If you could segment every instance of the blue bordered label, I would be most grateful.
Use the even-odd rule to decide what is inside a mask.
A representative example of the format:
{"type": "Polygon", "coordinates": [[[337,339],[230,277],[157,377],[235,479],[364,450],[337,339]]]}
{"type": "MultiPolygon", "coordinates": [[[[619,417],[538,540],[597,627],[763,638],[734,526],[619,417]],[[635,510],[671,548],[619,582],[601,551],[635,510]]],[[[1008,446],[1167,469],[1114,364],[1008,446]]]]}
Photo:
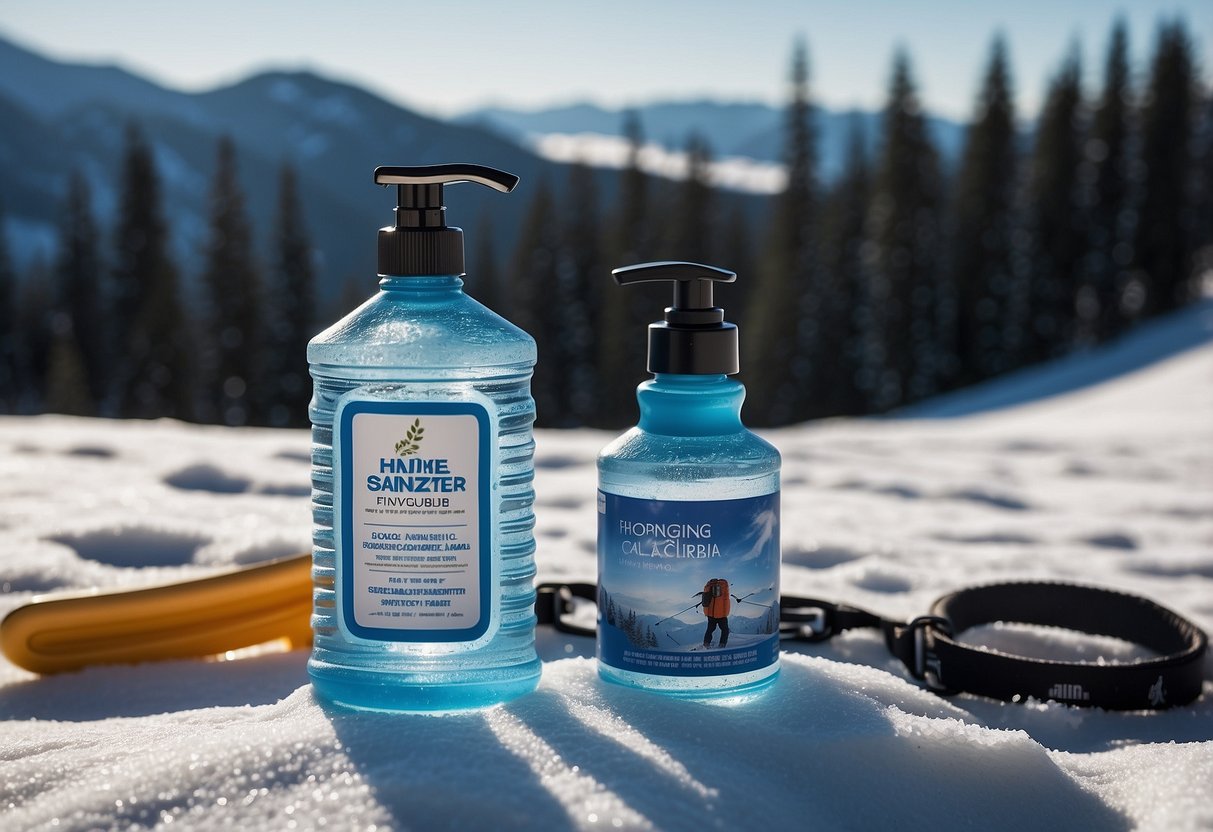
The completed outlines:
{"type": "Polygon", "coordinates": [[[750,498],[715,501],[670,501],[638,499],[598,492],[599,536],[598,660],[625,671],[674,676],[712,676],[751,672],[777,662],[779,646],[779,492],[750,498]]]}
{"type": "Polygon", "coordinates": [[[342,629],[361,639],[413,642],[471,642],[486,634],[491,620],[492,534],[490,417],[485,407],[474,401],[433,402],[365,400],[353,398],[339,404],[335,422],[335,458],[340,466],[337,484],[338,530],[337,588],[342,629]]]}

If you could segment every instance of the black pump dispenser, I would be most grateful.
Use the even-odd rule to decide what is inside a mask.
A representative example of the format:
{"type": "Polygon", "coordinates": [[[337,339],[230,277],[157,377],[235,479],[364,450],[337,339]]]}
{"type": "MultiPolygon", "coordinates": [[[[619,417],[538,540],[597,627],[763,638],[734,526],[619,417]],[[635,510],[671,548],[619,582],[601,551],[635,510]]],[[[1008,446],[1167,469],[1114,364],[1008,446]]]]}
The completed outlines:
{"type": "Polygon", "coordinates": [[[633,265],[613,270],[612,274],[619,285],[670,280],[674,285],[674,304],[665,309],[664,320],[649,324],[647,370],[653,373],[696,374],[736,374],[739,370],[737,326],[724,320],[724,310],[713,303],[713,282],[731,283],[736,280],[735,272],[696,263],[677,261],[663,261],[633,265]]]}
{"type": "Polygon", "coordinates": [[[397,206],[395,210],[395,225],[379,229],[378,235],[378,274],[388,276],[461,275],[465,273],[463,229],[446,225],[443,185],[463,182],[474,182],[507,194],[517,186],[520,177],[490,167],[472,164],[441,164],[426,166],[380,166],[375,169],[374,180],[377,185],[397,185],[397,206]]]}

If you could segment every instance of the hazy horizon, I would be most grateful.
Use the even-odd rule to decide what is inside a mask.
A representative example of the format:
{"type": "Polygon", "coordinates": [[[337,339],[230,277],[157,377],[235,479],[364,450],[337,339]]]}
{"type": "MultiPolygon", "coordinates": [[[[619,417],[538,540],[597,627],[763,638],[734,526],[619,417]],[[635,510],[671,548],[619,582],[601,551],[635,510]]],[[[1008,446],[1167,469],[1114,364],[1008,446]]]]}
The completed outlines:
{"type": "Polygon", "coordinates": [[[814,102],[831,109],[880,108],[894,51],[903,46],[912,57],[925,108],[948,119],[968,119],[989,47],[997,32],[1007,39],[1020,118],[1034,118],[1048,80],[1072,47],[1082,54],[1085,83],[1097,86],[1109,31],[1118,15],[1128,22],[1134,67],[1142,72],[1160,20],[1182,17],[1197,44],[1213,42],[1213,4],[1188,1],[1138,3],[1125,10],[1114,3],[1088,2],[1065,5],[1029,0],[1004,8],[946,0],[922,9],[891,2],[873,2],[842,15],[783,0],[754,4],[743,11],[717,3],[642,4],[627,0],[609,8],[553,7],[530,0],[504,8],[487,2],[400,9],[382,2],[353,9],[300,10],[281,2],[248,5],[225,0],[202,6],[148,8],[128,0],[99,6],[73,2],[21,5],[0,11],[0,36],[61,62],[117,65],[172,89],[195,92],[229,84],[266,70],[309,71],[366,88],[402,106],[442,118],[492,105],[528,111],[585,102],[611,108],[700,99],[780,105],[785,97],[788,60],[797,37],[808,45],[814,102]],[[385,21],[400,21],[401,32],[367,34],[385,21]],[[464,10],[475,23],[459,33],[451,23],[464,10]],[[452,32],[419,47],[417,32],[452,32]],[[408,71],[393,47],[409,46],[408,71]],[[568,37],[576,29],[594,33],[592,39],[568,37]],[[415,56],[433,53],[433,71],[415,56]],[[231,20],[244,21],[233,34],[231,20]]]}

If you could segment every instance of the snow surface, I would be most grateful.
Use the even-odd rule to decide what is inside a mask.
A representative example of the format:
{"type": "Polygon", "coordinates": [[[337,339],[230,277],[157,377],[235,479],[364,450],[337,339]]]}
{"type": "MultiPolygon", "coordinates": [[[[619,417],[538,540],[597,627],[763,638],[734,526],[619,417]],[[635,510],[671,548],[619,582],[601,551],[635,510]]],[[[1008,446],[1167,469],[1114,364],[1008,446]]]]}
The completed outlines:
{"type": "MultiPolygon", "coordinates": [[[[204,828],[722,829],[795,828],[1004,829],[1213,829],[1213,682],[1194,705],[1160,713],[1112,713],[1048,703],[1004,704],[969,696],[941,699],[912,683],[874,635],[856,631],[826,644],[789,646],[777,684],[752,697],[699,702],[675,700],[604,684],[595,675],[592,641],[542,630],[539,643],[546,667],[538,692],[505,706],[458,716],[327,713],[312,699],[302,653],[266,645],[220,659],[100,668],[40,679],[0,661],[0,829],[182,826],[204,828]]],[[[769,432],[785,456],[783,591],[841,600],[901,617],[922,613],[943,592],[982,581],[1046,578],[1087,581],[1146,594],[1213,629],[1213,307],[1207,304],[1135,335],[1112,350],[1131,357],[1162,341],[1151,366],[1109,375],[1107,351],[998,383],[998,410],[981,404],[990,388],[932,418],[839,421],[769,432]],[[1082,389],[1045,400],[1034,391],[1065,385],[1082,389]]],[[[44,417],[0,419],[0,614],[47,590],[147,585],[292,553],[309,545],[307,433],[44,417]]],[[[595,578],[594,457],[606,434],[539,432],[537,464],[539,567],[541,580],[595,578]]],[[[1043,656],[1124,657],[1141,651],[1114,640],[999,626],[981,635],[985,643],[1043,656]]]]}

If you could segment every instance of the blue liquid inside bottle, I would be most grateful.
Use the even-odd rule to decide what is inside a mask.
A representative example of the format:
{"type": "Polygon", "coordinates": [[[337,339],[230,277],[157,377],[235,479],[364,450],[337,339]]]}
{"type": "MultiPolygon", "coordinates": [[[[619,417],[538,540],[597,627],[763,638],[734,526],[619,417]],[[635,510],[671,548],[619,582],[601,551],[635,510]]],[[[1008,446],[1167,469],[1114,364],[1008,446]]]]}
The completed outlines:
{"type": "MultiPolygon", "coordinates": [[[[653,501],[733,501],[778,494],[781,462],[778,450],[745,428],[740,417],[745,391],[742,384],[722,374],[659,374],[638,386],[639,424],[605,447],[598,457],[599,489],[606,494],[653,501]]],[[[753,671],[705,676],[685,676],[632,671],[615,667],[600,659],[599,674],[608,681],[672,695],[693,696],[732,695],[760,689],[774,681],[779,671],[778,661],[753,671]]],[[[729,557],[727,551],[716,569],[727,573],[729,557]]],[[[779,590],[777,581],[772,591],[777,604],[779,590]]],[[[600,547],[600,575],[605,575],[600,547]]]]}
{"type": "Polygon", "coordinates": [[[458,275],[430,276],[384,277],[375,296],[311,341],[307,353],[315,388],[310,410],[312,425],[314,649],[307,667],[317,694],[331,702],[358,709],[443,711],[481,707],[508,700],[535,689],[541,668],[534,646],[533,425],[535,412],[529,386],[537,354],[533,338],[465,294],[458,275]],[[487,623],[481,636],[461,641],[378,640],[356,637],[343,625],[339,584],[341,530],[335,527],[334,492],[341,465],[334,466],[334,420],[339,404],[352,398],[369,403],[474,401],[489,414],[489,516],[480,518],[489,530],[487,623]]]}

